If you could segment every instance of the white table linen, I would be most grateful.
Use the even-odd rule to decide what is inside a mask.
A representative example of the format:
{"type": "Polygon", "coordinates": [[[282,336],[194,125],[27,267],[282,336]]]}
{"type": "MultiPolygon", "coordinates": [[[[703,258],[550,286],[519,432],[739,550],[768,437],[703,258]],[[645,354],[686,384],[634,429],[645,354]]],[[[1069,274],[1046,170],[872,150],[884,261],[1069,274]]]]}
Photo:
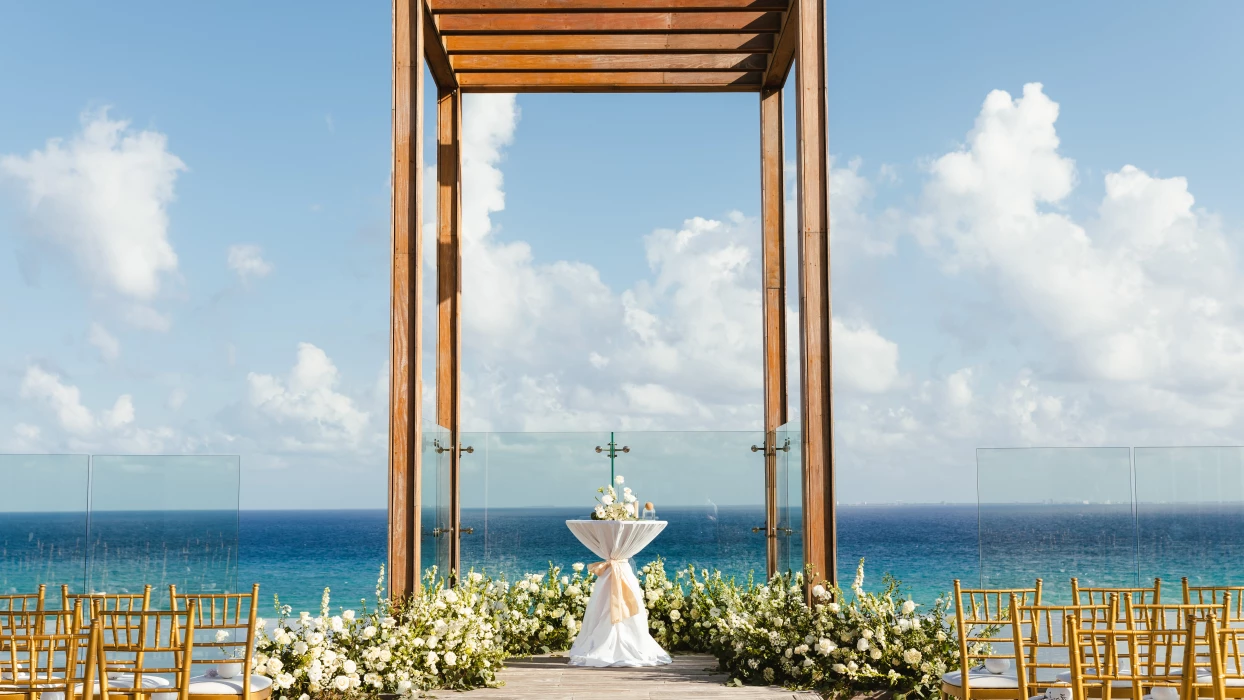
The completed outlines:
{"type": "Polygon", "coordinates": [[[647,610],[644,606],[643,592],[628,560],[636,555],[664,529],[666,521],[614,521],[568,520],[566,524],[576,538],[602,560],[594,590],[586,608],[582,627],[570,651],[570,665],[604,667],[613,666],[652,666],[671,663],[670,657],[649,634],[647,610]],[[627,602],[637,602],[635,614],[629,614],[633,609],[627,602]],[[623,600],[616,600],[620,592],[623,600]]]}

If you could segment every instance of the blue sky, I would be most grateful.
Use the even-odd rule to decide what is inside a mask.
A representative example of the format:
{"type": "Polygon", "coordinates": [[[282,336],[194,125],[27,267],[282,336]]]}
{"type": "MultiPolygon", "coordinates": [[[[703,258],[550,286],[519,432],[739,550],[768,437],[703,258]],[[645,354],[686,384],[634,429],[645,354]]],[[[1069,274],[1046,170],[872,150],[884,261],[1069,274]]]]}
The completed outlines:
{"type": "MultiPolygon", "coordinates": [[[[843,500],[965,500],[978,446],[1241,443],[1244,291],[1234,279],[1244,211],[1241,170],[1244,59],[1234,47],[1244,10],[1233,2],[1192,5],[1045,3],[1033,6],[831,3],[828,11],[836,344],[837,429],[843,500]]],[[[378,506],[383,503],[388,219],[390,4],[144,4],[125,8],[14,5],[0,28],[0,306],[0,451],[226,453],[242,455],[245,507],[378,506]]],[[[467,102],[466,424],[473,431],[754,430],[759,423],[757,103],[754,95],[534,95],[467,102]]],[[[597,457],[558,467],[580,471],[553,500],[589,500],[597,457]]],[[[550,494],[520,481],[505,489],[513,504],[546,504],[550,494]]],[[[712,498],[744,503],[752,493],[741,478],[738,489],[712,498]]],[[[554,467],[536,459],[530,484],[541,484],[554,467]]]]}

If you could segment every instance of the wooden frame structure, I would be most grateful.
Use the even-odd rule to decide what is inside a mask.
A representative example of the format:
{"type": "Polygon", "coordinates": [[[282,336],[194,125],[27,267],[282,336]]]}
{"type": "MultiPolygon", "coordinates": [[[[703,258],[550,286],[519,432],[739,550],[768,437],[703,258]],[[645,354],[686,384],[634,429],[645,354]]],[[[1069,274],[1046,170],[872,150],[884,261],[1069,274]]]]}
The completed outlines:
{"type": "Polygon", "coordinates": [[[389,464],[389,565],[391,594],[401,596],[418,591],[420,574],[421,316],[421,234],[423,182],[424,60],[437,86],[437,422],[451,431],[450,504],[451,567],[459,561],[459,510],[461,307],[461,150],[463,92],[756,92],[760,96],[764,305],[764,411],[768,558],[771,573],[776,561],[777,428],[787,421],[786,267],[784,226],[783,89],[793,66],[795,75],[798,196],[799,361],[801,388],[804,557],[818,578],[836,581],[836,542],[831,397],[829,244],[825,0],[394,0],[392,292],[389,464]]]}

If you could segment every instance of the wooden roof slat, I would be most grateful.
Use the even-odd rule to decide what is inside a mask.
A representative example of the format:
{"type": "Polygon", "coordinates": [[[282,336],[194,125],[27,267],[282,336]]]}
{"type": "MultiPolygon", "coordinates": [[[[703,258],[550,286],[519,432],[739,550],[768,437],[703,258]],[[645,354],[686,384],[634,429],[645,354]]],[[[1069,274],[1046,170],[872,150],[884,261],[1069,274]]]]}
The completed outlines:
{"type": "Polygon", "coordinates": [[[626,92],[757,91],[763,79],[763,71],[708,72],[681,72],[637,71],[633,72],[546,72],[532,73],[510,72],[486,73],[460,73],[458,78],[464,92],[626,92]]]}
{"type": "Polygon", "coordinates": [[[425,60],[434,79],[439,88],[446,89],[457,89],[457,83],[450,60],[444,47],[443,37],[440,36],[431,18],[425,14],[423,25],[425,60]]]}
{"type": "Polygon", "coordinates": [[[786,11],[790,5],[789,0],[430,0],[430,7],[433,14],[499,12],[580,12],[625,11],[642,12],[669,11],[786,11]]]}
{"type": "Polygon", "coordinates": [[[654,55],[631,54],[591,55],[503,55],[491,54],[454,56],[450,60],[455,71],[460,75],[470,72],[490,72],[507,71],[530,72],[563,71],[746,71],[765,70],[768,64],[767,54],[676,54],[654,55]]]}
{"type": "Polygon", "coordinates": [[[642,53],[646,54],[687,52],[740,53],[770,53],[775,45],[775,35],[770,33],[748,34],[583,34],[461,35],[443,37],[449,55],[498,53],[511,54],[537,54],[642,53]]]}
{"type": "Polygon", "coordinates": [[[798,17],[798,3],[792,3],[791,8],[783,17],[783,25],[770,56],[764,82],[765,88],[774,88],[781,87],[785,82],[794,60],[794,55],[797,47],[799,22],[798,17]]]}
{"type": "Polygon", "coordinates": [[[620,12],[443,14],[435,17],[441,35],[470,34],[556,33],[561,32],[584,33],[699,32],[778,32],[781,28],[782,12],[620,12]]]}

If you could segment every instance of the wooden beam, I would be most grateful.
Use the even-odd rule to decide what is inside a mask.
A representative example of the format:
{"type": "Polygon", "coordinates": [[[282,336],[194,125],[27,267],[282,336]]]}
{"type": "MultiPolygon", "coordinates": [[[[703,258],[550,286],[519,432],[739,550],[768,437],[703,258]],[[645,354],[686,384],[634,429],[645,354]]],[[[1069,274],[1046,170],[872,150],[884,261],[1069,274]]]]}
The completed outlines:
{"type": "Polygon", "coordinates": [[[798,153],[798,191],[800,315],[800,361],[802,372],[803,505],[805,561],[816,570],[809,584],[822,577],[836,583],[836,514],[832,411],[831,333],[829,213],[827,130],[827,61],[825,37],[825,0],[796,0],[799,6],[796,78],[798,153]]]}
{"type": "Polygon", "coordinates": [[[462,94],[460,90],[443,90],[438,90],[437,123],[437,301],[438,323],[436,377],[437,424],[449,431],[450,464],[449,473],[450,548],[449,565],[452,572],[462,572],[460,549],[461,513],[460,445],[461,439],[461,297],[462,293],[461,234],[462,215],[461,210],[461,126],[462,94]]]}
{"type": "Polygon", "coordinates": [[[480,54],[497,53],[509,54],[528,53],[532,54],[645,53],[683,52],[698,53],[770,53],[775,45],[775,35],[770,33],[746,33],[742,34],[571,34],[549,35],[545,34],[495,35],[453,35],[444,37],[446,48],[451,55],[476,53],[480,54]]]}
{"type": "Polygon", "coordinates": [[[421,226],[423,94],[423,0],[394,0],[393,50],[392,185],[392,244],[388,520],[388,572],[391,597],[398,599],[417,593],[420,581],[421,469],[421,226]]]}
{"type": "MultiPolygon", "coordinates": [[[[454,90],[458,87],[443,40],[438,31],[433,21],[423,21],[425,60],[439,90],[454,90]]],[[[426,3],[424,7],[426,14],[427,10],[426,3]]]]}
{"type": "Polygon", "coordinates": [[[786,328],[784,220],[784,167],[782,90],[764,90],[760,93],[762,216],[764,419],[765,443],[766,529],[768,576],[772,577],[779,569],[779,515],[777,506],[779,482],[778,473],[777,431],[787,420],[786,328]]]}
{"type": "Polygon", "coordinates": [[[660,92],[757,91],[762,78],[762,72],[554,72],[532,73],[513,72],[479,73],[464,72],[458,75],[459,82],[465,92],[660,92]]]}
{"type": "Polygon", "coordinates": [[[791,0],[431,0],[431,11],[436,14],[454,13],[507,12],[554,12],[655,11],[786,11],[791,0]]]}
{"type": "Polygon", "coordinates": [[[798,42],[799,12],[799,2],[793,2],[783,18],[782,27],[778,35],[775,46],[771,54],[763,85],[767,88],[777,88],[784,85],[793,63],[798,42]]]}
{"type": "Polygon", "coordinates": [[[443,35],[575,32],[615,33],[666,32],[777,32],[780,28],[781,12],[648,12],[576,13],[501,13],[445,14],[437,16],[438,28],[443,35]]]}
{"type": "Polygon", "coordinates": [[[454,56],[451,61],[454,70],[460,72],[490,72],[509,71],[528,72],[561,71],[759,71],[767,68],[766,54],[663,54],[653,55],[631,54],[577,55],[515,55],[491,54],[454,56]]]}

